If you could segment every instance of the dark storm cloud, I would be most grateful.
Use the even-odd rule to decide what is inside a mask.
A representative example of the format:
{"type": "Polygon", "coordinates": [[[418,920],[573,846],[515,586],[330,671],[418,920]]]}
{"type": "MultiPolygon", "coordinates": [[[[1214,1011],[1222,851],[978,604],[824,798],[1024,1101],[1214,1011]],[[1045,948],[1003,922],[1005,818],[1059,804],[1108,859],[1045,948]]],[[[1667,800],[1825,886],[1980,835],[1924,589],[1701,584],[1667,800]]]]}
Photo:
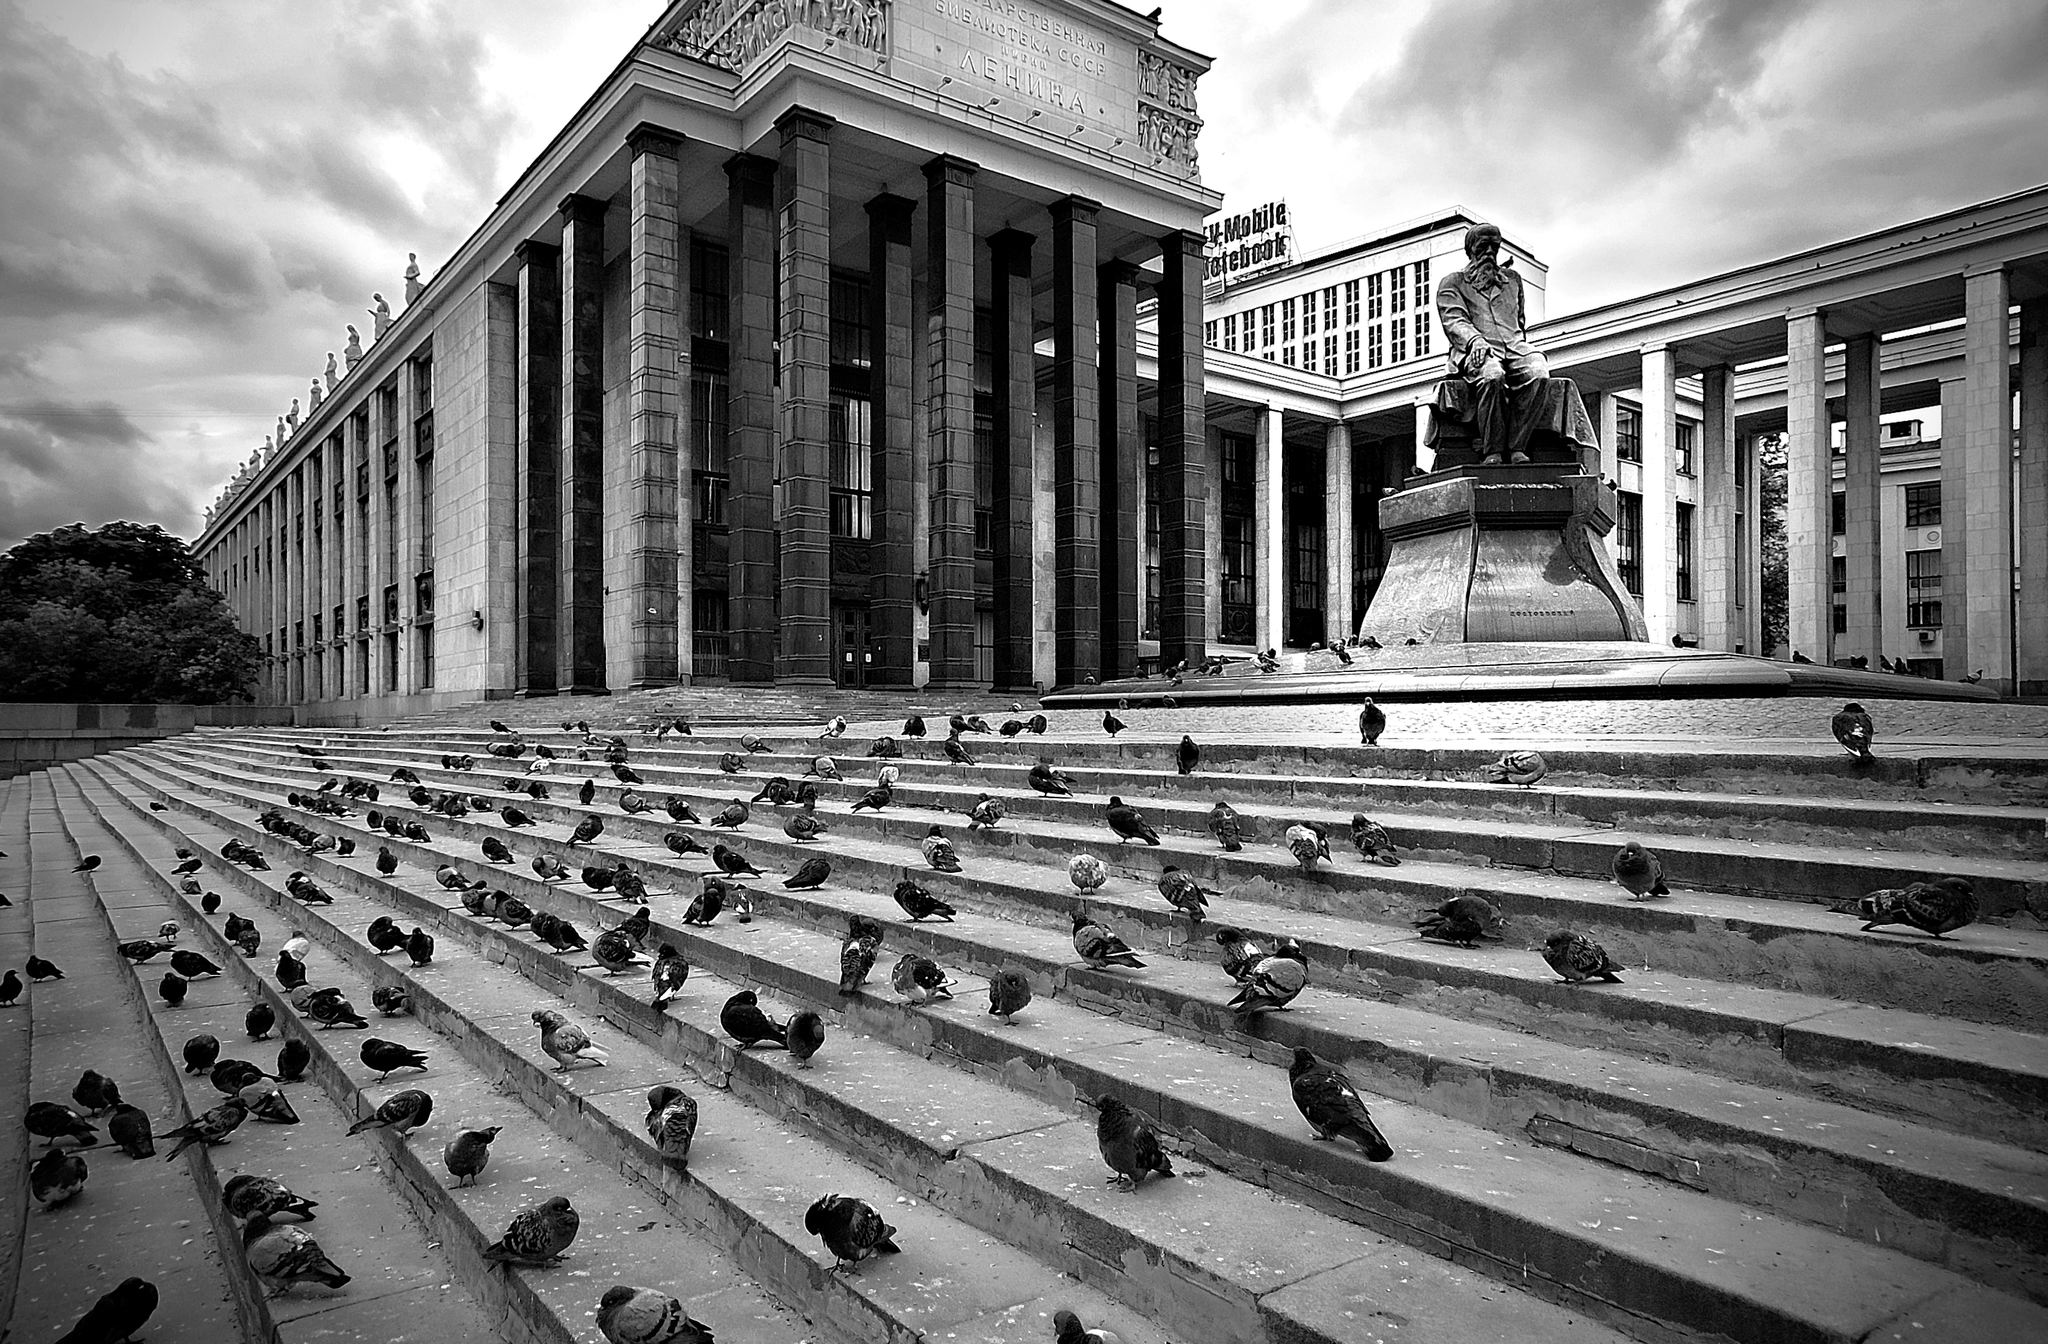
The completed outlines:
{"type": "Polygon", "coordinates": [[[31,534],[78,520],[94,525],[118,518],[159,518],[172,525],[190,524],[190,509],[182,497],[187,483],[162,479],[149,451],[149,435],[116,407],[57,403],[0,409],[0,549],[31,534]]]}

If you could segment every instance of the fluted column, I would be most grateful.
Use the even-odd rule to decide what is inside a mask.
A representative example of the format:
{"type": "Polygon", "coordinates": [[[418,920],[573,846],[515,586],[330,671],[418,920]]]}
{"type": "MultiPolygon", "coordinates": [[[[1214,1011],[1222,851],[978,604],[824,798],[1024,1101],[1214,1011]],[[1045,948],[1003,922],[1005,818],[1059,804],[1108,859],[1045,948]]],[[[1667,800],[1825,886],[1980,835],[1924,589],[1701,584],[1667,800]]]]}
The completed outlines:
{"type": "Polygon", "coordinates": [[[781,568],[777,681],[784,684],[827,685],[832,684],[832,560],[830,526],[830,138],[833,119],[802,108],[792,108],[776,120],[781,146],[778,171],[781,396],[784,426],[782,503],[779,516],[781,568]]]}
{"type": "Polygon", "coordinates": [[[1158,292],[1158,402],[1160,445],[1161,579],[1162,584],[1160,658],[1166,666],[1184,659],[1194,665],[1205,659],[1204,611],[1206,590],[1204,505],[1208,490],[1202,333],[1203,308],[1202,289],[1206,268],[1203,235],[1180,230],[1161,239],[1164,271],[1158,292]]]}
{"type": "Polygon", "coordinates": [[[554,695],[558,684],[557,643],[560,562],[559,409],[562,388],[559,247],[529,240],[517,248],[518,353],[515,379],[518,489],[518,693],[525,696],[554,695]]]}
{"type": "Polygon", "coordinates": [[[1105,679],[1135,676],[1144,605],[1144,443],[1138,408],[1139,392],[1136,362],[1136,316],[1138,269],[1133,263],[1112,260],[1098,271],[1098,306],[1100,413],[1100,586],[1102,673],[1105,679]]]}
{"type": "Polygon", "coordinates": [[[602,303],[603,201],[573,195],[562,201],[561,316],[561,506],[557,686],[572,693],[599,693],[605,690],[604,605],[604,521],[602,403],[602,303]]]}
{"type": "Polygon", "coordinates": [[[926,401],[930,489],[930,552],[928,564],[930,687],[936,690],[980,689],[975,681],[974,436],[974,163],[943,155],[925,165],[927,249],[926,401]]]}
{"type": "Polygon", "coordinates": [[[742,154],[728,161],[729,335],[729,568],[730,680],[737,683],[771,681],[775,672],[777,559],[773,494],[776,463],[775,383],[775,260],[774,161],[742,154]]]}
{"type": "Polygon", "coordinates": [[[915,349],[912,322],[912,224],[915,202],[886,193],[868,201],[872,359],[872,477],[875,496],[875,535],[870,597],[870,636],[876,659],[868,679],[871,686],[907,689],[913,686],[916,658],[915,619],[915,503],[913,481],[913,372],[915,349]]]}
{"type": "Polygon", "coordinates": [[[1797,313],[1788,319],[1787,426],[1787,500],[1786,523],[1790,649],[1823,664],[1829,660],[1831,621],[1830,441],[1831,424],[1827,406],[1824,360],[1825,330],[1820,312],[1797,313]]]}
{"type": "Polygon", "coordinates": [[[1676,628],[1675,497],[1674,462],[1676,430],[1675,359],[1669,347],[1657,346],[1641,351],[1641,502],[1643,515],[1641,569],[1643,590],[1642,610],[1651,643],[1668,644],[1676,628]]]}
{"type": "Polygon", "coordinates": [[[1965,384],[1961,417],[1951,423],[1944,404],[1943,438],[1944,516],[1944,617],[1952,603],[1965,602],[1967,613],[1961,640],[1944,636],[1943,663],[1957,675],[1983,671],[1983,683],[2009,695],[2014,689],[2014,639],[2011,530],[2013,514],[2009,283],[2004,270],[1992,269],[1965,276],[1965,384]],[[1949,542],[1961,538],[1965,544],[1957,563],[1948,559],[1949,542]]]}
{"type": "Polygon", "coordinates": [[[1878,338],[1874,333],[1848,337],[1845,346],[1844,405],[1845,439],[1844,554],[1846,574],[1846,632],[1838,638],[1835,657],[1866,655],[1873,669],[1885,648],[1881,567],[1884,547],[1881,523],[1881,450],[1879,440],[1880,388],[1878,338]]]}
{"type": "Polygon", "coordinates": [[[992,416],[993,421],[991,510],[993,558],[994,690],[1024,693],[1032,689],[1032,514],[1035,375],[1032,261],[1033,235],[1007,228],[988,239],[991,266],[992,416]]]}
{"type": "Polygon", "coordinates": [[[1071,685],[1100,672],[1100,590],[1099,388],[1096,343],[1096,202],[1069,196],[1053,204],[1053,437],[1055,460],[1055,556],[1056,682],[1071,685]]]}

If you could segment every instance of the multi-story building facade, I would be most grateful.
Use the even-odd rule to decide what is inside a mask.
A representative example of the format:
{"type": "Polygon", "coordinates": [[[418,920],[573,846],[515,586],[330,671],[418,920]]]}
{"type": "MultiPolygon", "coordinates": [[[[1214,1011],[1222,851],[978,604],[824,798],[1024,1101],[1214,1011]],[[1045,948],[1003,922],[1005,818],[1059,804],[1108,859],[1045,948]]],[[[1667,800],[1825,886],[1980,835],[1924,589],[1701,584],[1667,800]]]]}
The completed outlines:
{"type": "MultiPolygon", "coordinates": [[[[1198,182],[1195,83],[1209,62],[1161,37],[1157,22],[1100,0],[988,6],[929,0],[809,8],[767,0],[680,0],[511,189],[481,227],[284,443],[236,478],[197,542],[206,569],[271,655],[265,698],[309,705],[309,719],[369,718],[476,696],[619,690],[702,679],[1017,689],[1117,676],[1208,651],[1303,646],[1357,632],[1381,577],[1377,501],[1427,464],[1426,407],[1446,369],[1433,288],[1459,265],[1470,212],[1453,208],[1302,259],[1269,235],[1285,211],[1258,207],[1203,235],[1220,199],[1198,182]]],[[[1609,543],[1655,640],[1761,654],[1761,444],[1782,443],[1788,458],[1792,647],[1817,660],[1889,657],[2010,688],[2048,689],[2048,189],[2038,189],[1584,312],[1548,317],[1546,267],[1511,231],[1502,250],[1525,279],[1532,339],[1586,394],[1621,515],[1609,543]],[[1940,422],[1940,445],[1879,437],[1881,423],[1940,422]],[[1938,476],[1948,527],[1932,523],[1924,488],[1938,476]]]]}

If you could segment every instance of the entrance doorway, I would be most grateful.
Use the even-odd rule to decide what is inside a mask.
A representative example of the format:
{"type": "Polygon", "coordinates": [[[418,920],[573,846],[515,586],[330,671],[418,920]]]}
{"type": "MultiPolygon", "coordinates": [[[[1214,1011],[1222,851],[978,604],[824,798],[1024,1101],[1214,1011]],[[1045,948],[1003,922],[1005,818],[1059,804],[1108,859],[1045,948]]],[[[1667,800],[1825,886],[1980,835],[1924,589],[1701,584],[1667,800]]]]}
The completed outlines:
{"type": "Polygon", "coordinates": [[[866,686],[873,655],[869,644],[868,613],[863,607],[840,607],[835,625],[835,681],[841,688],[860,689],[866,686]]]}

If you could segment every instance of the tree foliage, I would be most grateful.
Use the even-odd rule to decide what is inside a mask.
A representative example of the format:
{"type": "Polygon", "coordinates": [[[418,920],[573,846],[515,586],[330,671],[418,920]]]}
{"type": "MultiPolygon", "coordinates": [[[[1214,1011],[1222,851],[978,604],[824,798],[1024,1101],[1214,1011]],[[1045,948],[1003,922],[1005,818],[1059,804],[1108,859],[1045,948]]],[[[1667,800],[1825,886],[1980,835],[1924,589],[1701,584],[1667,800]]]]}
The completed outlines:
{"type": "Polygon", "coordinates": [[[1787,517],[1787,454],[1783,436],[1774,435],[1759,443],[1759,498],[1761,525],[1759,540],[1761,555],[1762,656],[1770,656],[1789,640],[1789,591],[1787,517]]]}
{"type": "Polygon", "coordinates": [[[91,530],[78,523],[29,538],[0,557],[0,700],[65,702],[204,703],[247,699],[262,659],[259,642],[237,628],[222,596],[210,588],[185,543],[155,526],[122,521],[91,530]]]}

